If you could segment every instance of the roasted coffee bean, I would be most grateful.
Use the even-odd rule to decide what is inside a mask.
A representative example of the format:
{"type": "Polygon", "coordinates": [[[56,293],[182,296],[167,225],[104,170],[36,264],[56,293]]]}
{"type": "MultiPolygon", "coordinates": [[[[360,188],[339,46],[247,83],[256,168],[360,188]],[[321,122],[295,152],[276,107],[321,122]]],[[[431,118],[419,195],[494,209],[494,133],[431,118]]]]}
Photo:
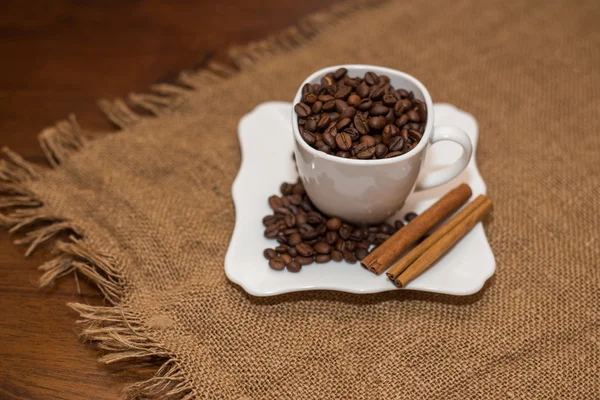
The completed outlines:
{"type": "Polygon", "coordinates": [[[322,110],[328,112],[330,112],[336,109],[336,104],[334,100],[333,99],[323,103],[322,110]]]}
{"type": "Polygon", "coordinates": [[[269,261],[269,265],[272,269],[277,270],[283,270],[285,267],[285,262],[281,257],[278,257],[274,258],[269,261]]]}
{"type": "Polygon", "coordinates": [[[294,109],[297,115],[299,115],[301,117],[306,117],[311,114],[311,109],[307,104],[301,103],[299,103],[295,105],[294,109]]]}
{"type": "Polygon", "coordinates": [[[289,202],[292,204],[297,206],[301,204],[302,200],[302,196],[300,194],[294,193],[293,192],[294,188],[293,184],[291,190],[293,194],[288,195],[289,202]]]}
{"type": "Polygon", "coordinates": [[[334,95],[335,99],[346,99],[350,94],[352,90],[352,87],[345,85],[341,84],[343,85],[338,85],[338,87],[334,95]]]}
{"type": "Polygon", "coordinates": [[[388,147],[382,143],[378,144],[377,144],[375,148],[375,156],[378,158],[383,158],[388,152],[388,147]]]}
{"type": "Polygon", "coordinates": [[[295,247],[290,247],[287,252],[290,256],[295,257],[298,255],[297,251],[295,247]]]}
{"type": "Polygon", "coordinates": [[[341,67],[334,72],[333,76],[335,80],[339,80],[346,76],[347,70],[346,68],[341,67]]]}
{"type": "Polygon", "coordinates": [[[341,262],[343,259],[343,254],[339,251],[337,250],[333,250],[331,254],[332,259],[337,262],[341,262]]]}
{"type": "Polygon", "coordinates": [[[358,261],[355,255],[351,251],[347,250],[343,250],[342,253],[343,257],[345,261],[351,264],[355,264],[358,261]]]}
{"type": "Polygon", "coordinates": [[[327,220],[326,225],[327,229],[331,231],[336,231],[341,228],[342,224],[342,222],[339,218],[335,217],[334,217],[327,220]]]}
{"type": "Polygon", "coordinates": [[[401,116],[394,122],[396,126],[397,126],[402,129],[408,122],[408,116],[405,114],[404,114],[401,116]]]}
{"type": "Polygon", "coordinates": [[[352,127],[344,130],[344,132],[348,134],[353,141],[359,139],[360,135],[359,131],[356,128],[352,127]]]}
{"type": "Polygon", "coordinates": [[[299,212],[296,216],[296,226],[299,227],[307,223],[307,220],[306,215],[304,212],[302,213],[299,212]]]}
{"type": "Polygon", "coordinates": [[[390,109],[387,115],[384,116],[385,120],[386,120],[386,124],[393,124],[395,120],[395,116],[393,111],[394,110],[390,109]]]}
{"type": "Polygon", "coordinates": [[[299,256],[295,257],[295,261],[296,261],[301,265],[308,265],[312,263],[313,263],[314,260],[312,256],[308,257],[302,256],[299,256]]]}
{"type": "Polygon", "coordinates": [[[394,225],[397,231],[398,230],[399,230],[404,227],[404,223],[400,220],[396,220],[394,223],[394,225]]]}
{"type": "Polygon", "coordinates": [[[311,225],[307,223],[305,223],[298,228],[300,235],[304,237],[304,235],[311,233],[313,230],[314,232],[314,227],[311,225]]]}
{"type": "Polygon", "coordinates": [[[371,233],[378,233],[380,230],[379,226],[373,225],[372,226],[368,226],[367,231],[371,233]]]}
{"type": "Polygon", "coordinates": [[[352,145],[352,139],[348,133],[344,132],[338,134],[335,138],[335,143],[336,141],[337,146],[340,150],[345,151],[349,150],[352,145]]]}
{"type": "Polygon", "coordinates": [[[335,82],[333,76],[329,74],[322,78],[321,79],[321,85],[326,86],[330,86],[334,84],[335,82]]]}
{"type": "Polygon", "coordinates": [[[351,233],[349,237],[351,240],[358,241],[362,239],[362,230],[358,228],[355,228],[351,233]]]}
{"type": "Polygon", "coordinates": [[[369,111],[370,115],[376,116],[380,116],[385,115],[389,112],[389,108],[382,104],[375,104],[369,111]]]}
{"type": "Polygon", "coordinates": [[[368,250],[367,250],[363,248],[357,248],[354,253],[358,260],[362,260],[364,258],[368,255],[368,250]]]}
{"type": "Polygon", "coordinates": [[[324,130],[329,124],[331,120],[329,114],[325,113],[323,113],[319,119],[317,123],[317,128],[321,130],[324,130]]]}
{"type": "Polygon", "coordinates": [[[334,245],[338,239],[338,235],[336,232],[330,231],[326,233],[326,242],[330,244],[330,245],[334,245]]]}
{"type": "Polygon", "coordinates": [[[403,89],[398,89],[397,92],[400,96],[400,97],[404,99],[409,97],[409,92],[407,90],[403,89]]]}
{"type": "Polygon", "coordinates": [[[360,138],[360,142],[355,144],[352,149],[356,157],[360,159],[366,159],[370,158],[374,155],[376,150],[376,145],[375,140],[372,136],[366,135],[360,138]]]}
{"type": "Polygon", "coordinates": [[[385,88],[380,86],[381,87],[376,87],[371,90],[370,96],[371,100],[376,101],[380,101],[385,93],[385,88]]]}
{"type": "Polygon", "coordinates": [[[411,122],[420,122],[420,117],[418,112],[414,110],[411,110],[407,112],[407,116],[411,122]]]}
{"type": "Polygon", "coordinates": [[[323,104],[321,101],[317,101],[311,106],[311,110],[312,114],[318,114],[321,112],[323,104]]]}
{"type": "Polygon", "coordinates": [[[382,138],[381,134],[375,134],[371,136],[374,138],[375,142],[376,145],[382,143],[382,138]]]}
{"type": "Polygon", "coordinates": [[[295,233],[291,235],[290,235],[288,239],[288,244],[291,246],[295,246],[301,243],[302,242],[302,238],[300,234],[299,233],[295,233]]]}
{"type": "Polygon", "coordinates": [[[278,255],[276,251],[270,248],[268,248],[263,251],[263,253],[264,257],[268,260],[270,260],[277,257],[278,255]]]}
{"type": "Polygon", "coordinates": [[[327,132],[323,134],[323,142],[333,150],[337,149],[337,145],[334,137],[328,132],[327,132]]]}
{"type": "Polygon", "coordinates": [[[408,222],[412,221],[413,219],[417,217],[417,214],[413,212],[410,212],[406,214],[404,218],[408,222]]]}
{"type": "Polygon", "coordinates": [[[281,198],[277,196],[273,195],[268,198],[268,200],[270,207],[274,210],[276,210],[283,207],[283,203],[281,198]]]}
{"type": "Polygon", "coordinates": [[[325,242],[320,242],[313,246],[315,252],[321,254],[327,254],[331,253],[332,249],[331,245],[325,242]]]}
{"type": "Polygon", "coordinates": [[[346,243],[346,249],[352,251],[355,249],[356,242],[352,240],[347,240],[346,243]]]}
{"type": "Polygon", "coordinates": [[[314,251],[312,247],[309,245],[305,243],[301,243],[295,246],[295,247],[299,255],[306,257],[309,257],[314,255],[314,251]]]}
{"type": "Polygon", "coordinates": [[[295,217],[293,214],[289,214],[285,216],[285,223],[289,229],[295,226],[295,217]]]}
{"type": "Polygon", "coordinates": [[[379,226],[379,229],[381,233],[390,234],[394,232],[394,227],[391,225],[387,223],[384,223],[379,226]]]}
{"type": "Polygon", "coordinates": [[[277,222],[278,218],[274,215],[268,215],[263,218],[263,224],[266,226],[271,225],[277,222]]]}
{"type": "Polygon", "coordinates": [[[342,131],[345,128],[352,122],[350,118],[343,118],[336,123],[336,128],[338,131],[342,131]]]}
{"type": "Polygon", "coordinates": [[[391,138],[388,146],[390,152],[394,152],[399,151],[401,150],[404,144],[404,142],[403,138],[399,136],[396,136],[391,138]]]}
{"type": "Polygon", "coordinates": [[[350,236],[352,229],[353,228],[346,224],[343,224],[340,228],[338,233],[342,239],[347,240],[350,236]]]}
{"type": "Polygon", "coordinates": [[[330,261],[331,259],[331,255],[329,254],[320,254],[315,257],[316,264],[317,263],[326,263],[330,261]]]}
{"type": "Polygon", "coordinates": [[[289,254],[285,253],[283,254],[281,254],[279,258],[281,258],[287,266],[292,260],[292,258],[289,254]]]}
{"type": "Polygon", "coordinates": [[[324,220],[323,216],[320,213],[313,211],[307,213],[307,222],[312,225],[320,224],[320,223],[324,221],[324,220]]]}
{"type": "Polygon", "coordinates": [[[340,238],[339,237],[334,246],[335,249],[339,251],[343,251],[345,249],[346,245],[346,244],[345,240],[344,240],[340,238]]]}
{"type": "Polygon", "coordinates": [[[373,101],[369,99],[364,99],[359,103],[358,108],[361,111],[368,111],[373,105],[373,101]]]}
{"type": "Polygon", "coordinates": [[[307,120],[303,127],[304,129],[312,133],[314,133],[317,129],[317,121],[314,119],[310,119],[308,120],[307,120]]]}
{"type": "Polygon", "coordinates": [[[396,104],[397,100],[395,96],[392,94],[387,94],[383,96],[382,101],[384,105],[388,107],[392,107],[396,104]]]}
{"type": "Polygon", "coordinates": [[[362,240],[362,241],[357,242],[355,247],[356,249],[363,248],[361,249],[366,249],[368,250],[370,246],[370,241],[366,240],[362,240]]]}
{"type": "Polygon", "coordinates": [[[286,267],[288,271],[295,273],[300,271],[302,267],[300,263],[294,259],[294,260],[291,261],[286,267]]]}
{"type": "Polygon", "coordinates": [[[364,81],[369,85],[373,85],[379,83],[379,79],[377,75],[373,72],[367,72],[364,77],[364,81]]]}
{"type": "Polygon", "coordinates": [[[393,151],[395,152],[391,152],[387,154],[384,158],[391,158],[404,154],[400,151],[393,151]]]}
{"type": "Polygon", "coordinates": [[[274,238],[281,244],[287,244],[287,238],[281,233],[274,238]]]}
{"type": "Polygon", "coordinates": [[[386,145],[389,145],[391,138],[395,136],[398,136],[400,132],[399,128],[394,125],[389,124],[384,127],[382,134],[382,143],[386,145]]]}
{"type": "Polygon", "coordinates": [[[357,114],[354,118],[354,125],[357,131],[362,135],[364,135],[368,133],[368,128],[362,116],[362,115],[357,114]]]}
{"type": "Polygon", "coordinates": [[[376,233],[369,233],[369,235],[368,235],[366,240],[370,243],[375,243],[376,239],[376,233]]]}
{"type": "Polygon", "coordinates": [[[342,111],[340,115],[341,119],[346,118],[352,119],[356,114],[356,108],[349,106],[342,111]]]}
{"type": "Polygon", "coordinates": [[[329,126],[325,129],[324,133],[328,133],[332,135],[334,137],[336,136],[338,132],[336,126],[337,123],[333,121],[329,123],[329,126]]]}
{"type": "Polygon", "coordinates": [[[422,137],[421,133],[417,132],[419,131],[413,130],[412,129],[408,131],[408,137],[414,142],[419,142],[422,137]]]}
{"type": "Polygon", "coordinates": [[[331,122],[335,122],[340,119],[340,114],[337,112],[331,112],[329,114],[330,120],[331,122]]]}
{"type": "Polygon", "coordinates": [[[318,96],[318,100],[324,103],[331,101],[336,99],[332,96],[327,94],[323,94],[318,96]]]}
{"type": "Polygon", "coordinates": [[[315,149],[316,149],[325,153],[330,154],[331,154],[331,147],[322,142],[321,144],[315,144],[315,149]]]}
{"type": "Polygon", "coordinates": [[[311,105],[317,101],[317,97],[315,94],[311,93],[307,93],[302,96],[302,101],[307,104],[310,105],[311,105]]]}
{"type": "Polygon", "coordinates": [[[314,210],[314,207],[308,198],[305,198],[302,203],[301,206],[301,207],[305,212],[309,212],[314,210]]]}
{"type": "Polygon", "coordinates": [[[377,234],[376,235],[376,239],[378,244],[385,242],[388,238],[389,240],[390,234],[384,233],[379,233],[377,234]]]}
{"type": "Polygon", "coordinates": [[[357,94],[353,94],[349,96],[347,102],[350,106],[354,107],[358,107],[361,101],[361,96],[360,96],[357,94]]]}
{"type": "Polygon", "coordinates": [[[369,118],[367,122],[368,127],[373,130],[380,130],[384,128],[386,124],[385,118],[384,118],[380,116],[375,116],[370,118],[369,118]]]}
{"type": "Polygon", "coordinates": [[[290,215],[292,212],[287,208],[282,206],[282,207],[275,209],[276,214],[280,214],[285,216],[286,215],[290,215]]]}
{"type": "Polygon", "coordinates": [[[307,83],[302,88],[302,93],[303,95],[307,93],[312,93],[313,91],[312,87],[311,85],[307,83]]]}
{"type": "Polygon", "coordinates": [[[280,253],[284,253],[288,251],[289,248],[288,245],[284,244],[281,244],[275,248],[276,252],[280,253]]]}
{"type": "Polygon", "coordinates": [[[359,97],[363,98],[367,98],[369,95],[371,90],[369,86],[366,82],[363,81],[363,82],[358,85],[356,89],[356,93],[359,97]]]}
{"type": "Polygon", "coordinates": [[[341,114],[345,109],[349,107],[349,105],[344,100],[340,99],[336,99],[335,102],[336,106],[335,111],[341,114]]]}
{"type": "Polygon", "coordinates": [[[322,223],[317,226],[316,230],[320,236],[324,235],[327,231],[326,227],[324,223],[322,223]]]}
{"type": "Polygon", "coordinates": [[[316,142],[316,139],[314,135],[309,131],[304,129],[300,129],[300,134],[307,144],[312,145],[316,142]]]}
{"type": "Polygon", "coordinates": [[[349,152],[345,151],[338,151],[335,155],[342,158],[351,158],[351,154],[349,152]]]}
{"type": "Polygon", "coordinates": [[[280,190],[283,195],[287,195],[291,194],[294,186],[293,184],[284,182],[284,183],[281,184],[280,189],[280,190]]]}

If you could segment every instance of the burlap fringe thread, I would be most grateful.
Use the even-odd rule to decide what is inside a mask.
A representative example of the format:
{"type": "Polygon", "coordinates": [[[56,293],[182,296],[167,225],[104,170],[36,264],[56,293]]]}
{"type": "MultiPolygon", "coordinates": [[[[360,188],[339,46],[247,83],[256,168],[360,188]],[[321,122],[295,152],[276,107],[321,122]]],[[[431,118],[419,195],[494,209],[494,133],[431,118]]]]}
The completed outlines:
{"type": "MultiPolygon", "coordinates": [[[[14,243],[28,245],[25,255],[29,255],[39,246],[60,234],[68,234],[68,241],[57,241],[52,245],[56,257],[38,268],[45,273],[40,277],[40,287],[49,287],[60,277],[73,274],[77,283],[81,274],[97,286],[111,307],[96,307],[75,303],[67,304],[81,315],[78,324],[83,326],[80,336],[83,340],[95,342],[104,353],[98,360],[103,363],[134,362],[149,360],[159,360],[163,363],[152,378],[127,386],[126,391],[129,398],[194,399],[199,395],[175,354],[151,338],[141,318],[121,305],[126,297],[126,275],[114,258],[93,248],[76,222],[58,214],[34,192],[32,183],[42,179],[43,168],[28,162],[5,147],[2,151],[4,158],[0,160],[0,223],[14,233],[30,230],[14,243]]],[[[150,93],[140,94],[130,93],[128,99],[100,100],[99,105],[107,117],[121,129],[125,129],[145,120],[176,110],[190,92],[226,80],[241,71],[251,70],[273,57],[303,46],[319,33],[329,30],[351,13],[378,5],[386,0],[353,0],[332,7],[326,11],[313,14],[275,36],[240,47],[231,48],[228,53],[237,69],[211,61],[201,71],[183,71],[175,84],[160,83],[150,86],[150,93]]],[[[58,168],[71,154],[84,148],[94,135],[86,135],[72,115],[66,120],[60,121],[53,127],[45,129],[39,136],[40,145],[51,167],[58,168]]]]}

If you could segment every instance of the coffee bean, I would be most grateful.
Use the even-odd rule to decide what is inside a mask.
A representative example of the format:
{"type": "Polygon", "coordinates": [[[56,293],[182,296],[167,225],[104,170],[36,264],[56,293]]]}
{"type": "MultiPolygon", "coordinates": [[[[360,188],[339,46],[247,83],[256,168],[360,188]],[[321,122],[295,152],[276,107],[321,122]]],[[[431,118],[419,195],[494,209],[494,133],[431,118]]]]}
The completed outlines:
{"type": "Polygon", "coordinates": [[[311,112],[314,114],[318,114],[321,112],[323,104],[321,101],[317,101],[312,105],[311,110],[311,112]]]}
{"type": "Polygon", "coordinates": [[[338,99],[346,99],[350,94],[352,90],[352,87],[344,85],[339,85],[336,92],[335,93],[334,97],[338,99]]]}
{"type": "Polygon", "coordinates": [[[361,100],[361,96],[360,96],[357,94],[353,94],[349,96],[347,101],[349,105],[353,107],[357,107],[360,104],[361,100]]]}
{"type": "Polygon", "coordinates": [[[287,238],[281,233],[280,233],[274,238],[276,239],[278,243],[283,244],[287,244],[287,238]]]}
{"type": "Polygon", "coordinates": [[[408,122],[408,117],[406,114],[402,114],[397,120],[396,118],[395,125],[398,127],[402,129],[404,125],[406,125],[408,122]]]}
{"type": "Polygon", "coordinates": [[[417,217],[417,214],[413,212],[410,212],[406,214],[404,218],[408,222],[412,221],[413,219],[417,217]]]}
{"type": "Polygon", "coordinates": [[[352,240],[347,240],[346,243],[345,248],[350,251],[354,251],[356,244],[356,242],[352,240]]]}
{"type": "Polygon", "coordinates": [[[286,267],[288,271],[295,273],[300,271],[302,266],[301,265],[298,261],[294,260],[292,260],[286,267]]]}
{"type": "Polygon", "coordinates": [[[286,215],[290,215],[291,213],[291,211],[287,208],[282,206],[282,207],[275,209],[275,212],[279,214],[286,215]]]}
{"type": "Polygon", "coordinates": [[[340,113],[341,116],[341,114],[345,109],[349,107],[349,105],[342,99],[336,99],[335,101],[336,109],[335,107],[336,112],[340,113]]]}
{"type": "Polygon", "coordinates": [[[281,257],[278,257],[274,258],[269,261],[269,265],[272,269],[277,270],[283,270],[285,267],[285,262],[281,257]]]}
{"type": "Polygon", "coordinates": [[[377,101],[381,100],[385,92],[385,88],[383,87],[375,87],[375,88],[371,90],[370,96],[371,100],[376,101],[377,101]]]}
{"type": "Polygon", "coordinates": [[[401,150],[404,144],[404,141],[402,137],[398,136],[393,136],[390,140],[388,147],[390,152],[394,152],[399,151],[401,150]]]}
{"type": "Polygon", "coordinates": [[[340,114],[337,112],[331,112],[329,113],[330,121],[334,122],[338,120],[340,118],[340,114]]]}
{"type": "Polygon", "coordinates": [[[326,86],[332,86],[335,82],[335,81],[333,77],[334,76],[328,75],[322,78],[321,79],[321,85],[326,86]]]}
{"type": "Polygon", "coordinates": [[[281,258],[287,266],[292,260],[292,258],[289,254],[285,253],[278,258],[281,258]]]}
{"type": "Polygon", "coordinates": [[[350,106],[346,108],[340,113],[341,118],[347,118],[352,119],[356,114],[356,108],[350,106]]]}
{"type": "Polygon", "coordinates": [[[336,232],[330,231],[326,233],[326,240],[330,245],[334,245],[338,239],[338,235],[336,232]]]}
{"type": "Polygon", "coordinates": [[[302,238],[300,234],[299,233],[295,233],[291,235],[290,235],[288,239],[288,244],[291,246],[295,246],[301,243],[302,242],[302,238]]]}
{"type": "Polygon", "coordinates": [[[411,110],[407,112],[407,115],[410,121],[415,122],[420,122],[420,117],[418,112],[414,110],[411,110]]]}
{"type": "Polygon", "coordinates": [[[346,243],[344,239],[338,238],[338,239],[334,245],[334,248],[339,251],[343,251],[345,249],[346,243]]]}
{"type": "Polygon", "coordinates": [[[333,250],[331,254],[332,259],[337,262],[341,262],[343,259],[343,254],[339,251],[337,250],[333,250]]]}
{"type": "Polygon", "coordinates": [[[379,82],[379,78],[377,76],[374,72],[367,72],[364,77],[364,81],[369,85],[373,85],[379,82]]]}
{"type": "Polygon", "coordinates": [[[281,198],[277,196],[273,195],[268,198],[268,200],[270,207],[274,210],[276,210],[283,207],[283,203],[281,198]]]}
{"type": "MultiPolygon", "coordinates": [[[[364,240],[356,242],[356,246],[355,244],[356,249],[364,249],[368,250],[370,246],[370,242],[367,240],[364,240]]],[[[367,236],[368,238],[368,235],[367,236]]]]}
{"type": "Polygon", "coordinates": [[[336,126],[337,122],[332,121],[329,125],[325,130],[324,133],[328,133],[331,134],[332,138],[336,136],[338,132],[336,126]]]}
{"type": "Polygon", "coordinates": [[[389,239],[390,235],[391,234],[383,233],[378,233],[376,236],[376,240],[378,244],[382,244],[384,242],[388,239],[389,239]]]}
{"type": "Polygon", "coordinates": [[[270,260],[277,257],[278,255],[276,251],[270,248],[268,248],[263,251],[263,253],[264,257],[268,260],[270,260]]]}
{"type": "Polygon", "coordinates": [[[337,147],[335,139],[330,133],[327,132],[323,134],[323,142],[333,150],[337,147]]]}
{"type": "Polygon", "coordinates": [[[364,135],[368,133],[368,128],[362,116],[357,114],[354,118],[354,125],[357,131],[362,135],[364,135]]]}
{"type": "Polygon", "coordinates": [[[317,128],[321,130],[324,130],[329,124],[331,120],[329,115],[325,113],[323,113],[319,119],[317,123],[317,128]]]}
{"type": "Polygon", "coordinates": [[[409,92],[407,90],[403,89],[398,89],[397,92],[400,96],[402,98],[407,98],[409,96],[409,92]]]}
{"type": "Polygon", "coordinates": [[[335,217],[328,220],[327,219],[326,225],[327,229],[331,231],[337,231],[342,226],[342,222],[339,218],[335,217]]]}
{"type": "Polygon", "coordinates": [[[387,94],[383,96],[382,101],[384,105],[388,107],[392,107],[396,104],[397,100],[395,96],[392,94],[387,94]]]}
{"type": "Polygon", "coordinates": [[[287,252],[289,247],[285,244],[281,244],[275,248],[276,252],[281,253],[285,253],[287,252]]]}
{"type": "Polygon", "coordinates": [[[323,94],[318,96],[318,100],[324,103],[335,100],[336,99],[332,96],[327,94],[323,94]]]}
{"type": "Polygon", "coordinates": [[[343,80],[342,80],[344,84],[353,88],[354,89],[357,87],[360,82],[360,80],[358,79],[351,78],[347,76],[344,76],[343,80]]]}
{"type": "Polygon", "coordinates": [[[340,228],[338,233],[342,239],[347,240],[350,236],[352,228],[348,225],[347,224],[343,224],[340,228]]]}
{"type": "Polygon", "coordinates": [[[382,134],[382,143],[386,145],[389,145],[391,138],[399,135],[400,131],[400,130],[394,125],[389,124],[384,127],[382,134]]]}
{"type": "Polygon", "coordinates": [[[408,131],[408,137],[414,142],[419,142],[422,137],[421,133],[417,132],[419,131],[413,130],[412,129],[408,131]]]}
{"type": "Polygon", "coordinates": [[[303,102],[309,105],[311,105],[317,101],[317,97],[315,94],[311,93],[305,93],[302,98],[303,102]]]}
{"type": "Polygon", "coordinates": [[[352,138],[345,132],[343,132],[338,134],[335,138],[335,143],[336,141],[337,146],[340,150],[345,151],[349,150],[352,145],[352,138]]]}
{"type": "Polygon", "coordinates": [[[404,223],[400,220],[396,220],[394,223],[394,225],[397,231],[398,230],[399,230],[404,227],[404,223]]]}
{"type": "Polygon", "coordinates": [[[313,90],[311,85],[307,83],[302,88],[302,93],[303,95],[307,93],[313,93],[313,90]]]}
{"type": "Polygon", "coordinates": [[[373,140],[373,144],[371,144],[364,142],[360,142],[354,145],[352,149],[356,157],[360,159],[368,159],[372,157],[375,153],[376,149],[374,142],[374,138],[373,140]]]}
{"type": "Polygon", "coordinates": [[[342,253],[343,257],[345,261],[351,264],[355,264],[358,261],[356,257],[351,251],[347,250],[343,250],[342,253]]]}
{"type": "Polygon", "coordinates": [[[335,110],[336,106],[336,104],[334,100],[330,100],[323,103],[322,110],[328,112],[335,110]]]}
{"type": "Polygon", "coordinates": [[[300,234],[303,239],[310,240],[315,238],[319,235],[317,231],[311,226],[307,224],[303,225],[299,229],[300,234]],[[309,228],[311,229],[302,228],[307,226],[311,227],[309,228]]]}
{"type": "Polygon", "coordinates": [[[263,218],[263,223],[265,226],[272,225],[272,224],[277,222],[278,218],[276,216],[272,215],[268,215],[263,218]]]}
{"type": "Polygon", "coordinates": [[[375,134],[371,136],[374,138],[375,142],[376,145],[382,143],[382,138],[381,134],[375,134]]]}
{"type": "Polygon", "coordinates": [[[329,254],[320,254],[315,257],[316,264],[317,263],[326,263],[330,261],[331,259],[331,255],[329,254]]]}
{"type": "Polygon", "coordinates": [[[332,249],[331,245],[327,243],[323,242],[319,242],[321,243],[318,243],[314,246],[313,247],[315,251],[316,252],[322,254],[327,254],[331,253],[332,249]]]}
{"type": "Polygon", "coordinates": [[[297,256],[296,258],[295,256],[295,261],[296,261],[301,265],[308,265],[312,263],[314,259],[313,258],[312,256],[308,257],[302,256],[297,256]]]}
{"type": "Polygon", "coordinates": [[[367,124],[370,129],[375,130],[379,130],[383,129],[386,124],[386,122],[384,118],[380,116],[376,116],[368,119],[367,124]]]}
{"type": "Polygon", "coordinates": [[[387,223],[382,223],[379,228],[381,233],[389,234],[393,233],[394,229],[395,228],[391,225],[387,223]]]}
{"type": "Polygon", "coordinates": [[[283,195],[287,195],[291,194],[294,186],[293,184],[285,182],[280,185],[280,191],[283,195]]]}
{"type": "Polygon", "coordinates": [[[354,141],[359,139],[360,135],[359,131],[356,128],[352,127],[351,128],[347,128],[343,131],[346,133],[350,136],[351,140],[354,141]]]}
{"type": "Polygon", "coordinates": [[[333,76],[335,80],[339,80],[345,76],[347,72],[347,69],[342,67],[335,71],[333,76]]]}
{"type": "Polygon", "coordinates": [[[292,213],[292,215],[286,215],[285,218],[285,222],[287,226],[287,227],[292,228],[294,225],[295,227],[295,217],[292,213]]]}
{"type": "Polygon", "coordinates": [[[307,222],[312,225],[320,224],[320,223],[324,221],[324,220],[323,216],[320,213],[313,211],[307,213],[307,222]]]}
{"type": "Polygon", "coordinates": [[[297,115],[301,116],[302,117],[306,117],[310,114],[311,110],[311,108],[307,105],[303,103],[299,103],[295,105],[294,109],[297,115]]]}
{"type": "Polygon", "coordinates": [[[350,158],[352,157],[350,153],[346,151],[338,151],[335,155],[342,158],[350,158]]]}
{"type": "Polygon", "coordinates": [[[368,250],[367,250],[363,248],[357,248],[359,249],[355,250],[355,256],[359,259],[357,260],[361,260],[364,258],[368,255],[368,250]]]}
{"type": "Polygon", "coordinates": [[[306,257],[309,257],[314,255],[314,251],[312,247],[309,245],[305,243],[301,243],[295,246],[295,247],[299,255],[306,257]]]}
{"type": "Polygon", "coordinates": [[[312,133],[307,130],[303,129],[300,129],[300,133],[302,138],[304,139],[307,144],[312,145],[316,142],[316,138],[315,137],[312,133]]]}
{"type": "Polygon", "coordinates": [[[389,108],[382,104],[375,104],[369,111],[370,115],[377,116],[385,115],[389,112],[389,108]]]}
{"type": "Polygon", "coordinates": [[[345,128],[352,122],[350,118],[343,118],[336,123],[336,129],[339,131],[343,130],[345,128]]]}
{"type": "Polygon", "coordinates": [[[373,105],[373,101],[369,99],[364,99],[359,103],[358,108],[359,110],[364,111],[368,111],[373,105]]]}
{"type": "Polygon", "coordinates": [[[390,109],[388,113],[388,114],[385,115],[386,124],[390,124],[394,123],[395,119],[395,117],[394,113],[392,109],[390,109]]]}
{"type": "Polygon", "coordinates": [[[378,144],[377,144],[375,148],[375,156],[378,158],[383,158],[388,152],[388,147],[382,143],[378,144]]]}
{"type": "Polygon", "coordinates": [[[295,247],[290,247],[287,252],[290,256],[294,258],[295,257],[298,255],[297,251],[295,247]]]}
{"type": "Polygon", "coordinates": [[[387,154],[384,158],[391,158],[396,157],[403,154],[401,151],[395,151],[387,154]]]}

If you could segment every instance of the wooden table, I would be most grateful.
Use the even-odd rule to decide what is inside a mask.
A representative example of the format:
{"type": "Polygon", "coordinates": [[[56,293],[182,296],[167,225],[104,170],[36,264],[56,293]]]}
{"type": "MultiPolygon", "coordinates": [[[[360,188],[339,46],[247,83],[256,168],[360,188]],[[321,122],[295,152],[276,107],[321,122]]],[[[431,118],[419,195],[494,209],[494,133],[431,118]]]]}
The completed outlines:
{"type": "MultiPolygon", "coordinates": [[[[144,91],[152,82],[173,81],[179,71],[200,66],[210,58],[226,62],[226,47],[262,38],[294,23],[303,16],[334,3],[330,0],[279,1],[275,0],[202,2],[184,1],[135,1],[113,0],[103,2],[58,0],[32,3],[15,0],[3,0],[0,5],[0,145],[6,145],[33,162],[46,163],[37,141],[37,133],[73,111],[82,125],[91,129],[114,129],[97,108],[96,99],[123,96],[130,91],[144,91]]],[[[47,246],[25,260],[22,248],[15,246],[7,232],[0,232],[0,399],[122,399],[121,388],[133,379],[131,371],[112,369],[97,363],[95,349],[78,341],[74,321],[77,315],[65,306],[69,300],[102,305],[102,298],[94,288],[82,282],[82,294],[77,295],[73,278],[62,279],[53,289],[41,291],[36,287],[39,273],[36,269],[47,257],[47,246]]]]}

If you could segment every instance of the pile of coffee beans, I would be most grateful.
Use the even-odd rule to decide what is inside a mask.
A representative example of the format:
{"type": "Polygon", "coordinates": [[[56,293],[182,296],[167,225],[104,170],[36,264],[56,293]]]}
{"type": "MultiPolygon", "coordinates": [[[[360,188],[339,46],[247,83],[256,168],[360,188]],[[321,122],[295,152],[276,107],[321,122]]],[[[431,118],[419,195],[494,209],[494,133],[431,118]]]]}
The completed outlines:
{"type": "Polygon", "coordinates": [[[413,93],[403,89],[396,89],[390,85],[389,76],[367,72],[362,79],[348,77],[346,68],[341,68],[323,77],[320,84],[306,84],[302,89],[302,100],[294,108],[297,115],[300,134],[306,143],[316,149],[339,157],[357,159],[378,159],[395,157],[404,154],[417,146],[424,132],[427,118],[427,110],[424,102],[415,98],[413,93]]]}
{"type": "Polygon", "coordinates": [[[269,197],[268,201],[273,213],[264,217],[262,222],[265,226],[264,236],[275,240],[279,243],[278,247],[265,249],[263,253],[272,269],[279,270],[286,268],[292,272],[297,272],[305,265],[313,263],[325,263],[333,260],[338,262],[344,260],[350,263],[355,263],[365,257],[373,248],[382,243],[405,225],[400,221],[396,221],[394,226],[387,223],[365,227],[358,227],[335,217],[329,218],[317,210],[306,194],[303,184],[299,181],[295,183],[283,183],[280,188],[281,196],[274,195],[269,197]]]}

